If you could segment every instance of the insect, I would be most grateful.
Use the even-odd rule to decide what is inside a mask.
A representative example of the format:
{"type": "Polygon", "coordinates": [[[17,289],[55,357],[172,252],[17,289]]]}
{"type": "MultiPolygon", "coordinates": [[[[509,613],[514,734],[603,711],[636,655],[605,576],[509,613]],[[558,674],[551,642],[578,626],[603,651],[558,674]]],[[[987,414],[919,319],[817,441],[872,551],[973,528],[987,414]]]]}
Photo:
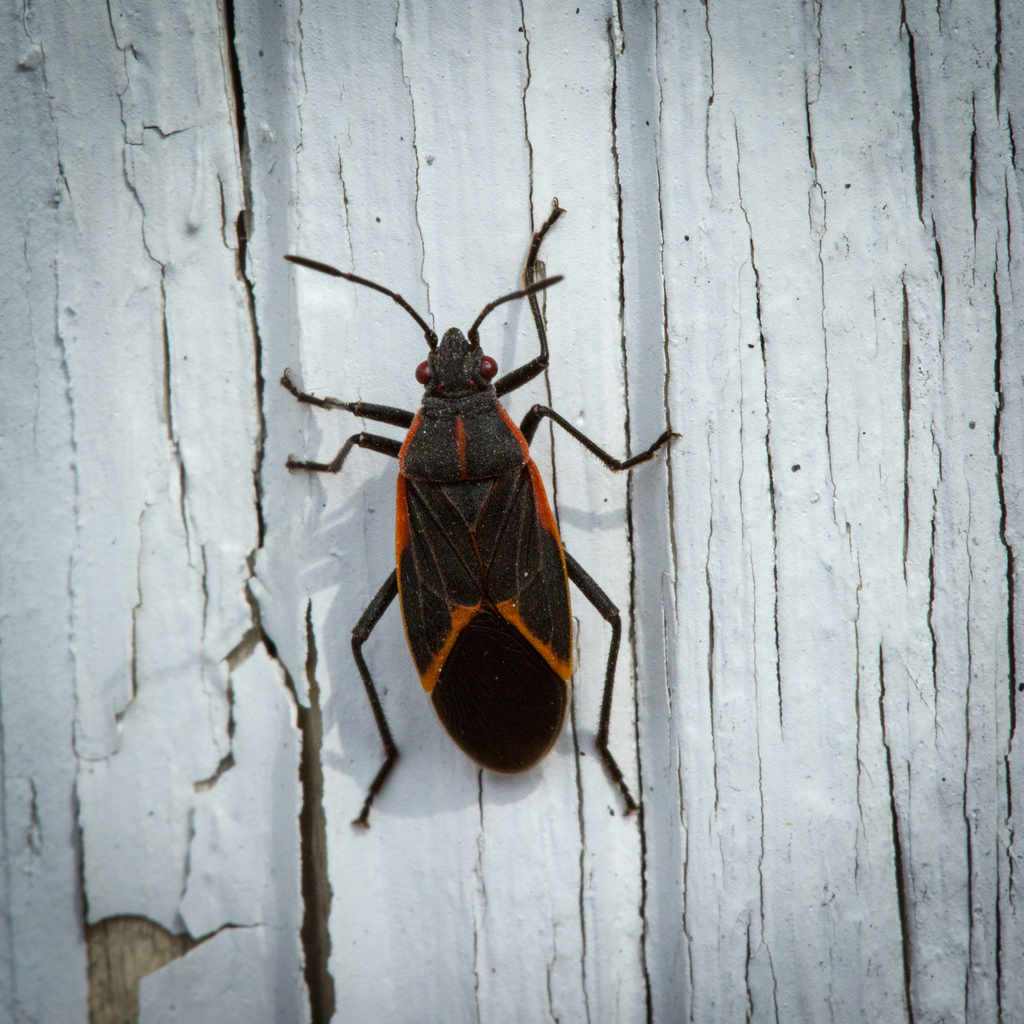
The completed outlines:
{"type": "Polygon", "coordinates": [[[621,628],[619,610],[564,546],[528,445],[545,416],[560,426],[613,471],[627,470],[651,459],[673,434],[667,429],[647,450],[624,460],[615,459],[549,407],[534,404],[517,428],[498,400],[542,374],[549,362],[547,335],[536,293],[562,280],[561,275],[536,281],[538,252],[547,233],[564,211],[555,199],[550,216],[534,234],[523,274],[524,288],[487,303],[466,334],[451,327],[441,340],[402,296],[371,281],[304,257],[286,255],[291,262],[380,291],[405,309],[423,330],[430,354],[416,369],[416,379],[426,390],[418,413],[386,406],[319,397],[300,391],[286,370],[280,382],[298,401],[406,429],[404,441],[362,431],[350,436],[330,463],[287,459],[291,471],[339,473],[353,446],[397,458],[396,565],[353,629],[352,649],[386,754],[370,786],[355,825],[368,826],[369,809],[400,756],[361,649],[387,608],[398,596],[408,643],[420,679],[444,728],[459,747],[480,766],[502,773],[519,773],[539,763],[558,739],[566,714],[571,663],[570,580],[612,628],[596,743],[599,754],[630,813],[637,805],[607,744],[621,628]],[[540,355],[496,379],[498,364],[480,348],[479,327],[496,306],[527,296],[540,342],[540,355]]]}

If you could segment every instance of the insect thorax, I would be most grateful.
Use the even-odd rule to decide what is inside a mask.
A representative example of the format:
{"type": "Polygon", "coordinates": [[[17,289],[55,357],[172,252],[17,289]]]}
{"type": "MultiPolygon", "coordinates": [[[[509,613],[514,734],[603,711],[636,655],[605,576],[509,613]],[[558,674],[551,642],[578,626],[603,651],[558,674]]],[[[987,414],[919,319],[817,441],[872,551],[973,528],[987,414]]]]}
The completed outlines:
{"type": "Polygon", "coordinates": [[[523,465],[525,458],[522,437],[504,414],[492,390],[484,394],[448,399],[427,396],[420,411],[419,424],[413,428],[402,462],[402,473],[410,478],[439,483],[495,478],[523,465]]]}

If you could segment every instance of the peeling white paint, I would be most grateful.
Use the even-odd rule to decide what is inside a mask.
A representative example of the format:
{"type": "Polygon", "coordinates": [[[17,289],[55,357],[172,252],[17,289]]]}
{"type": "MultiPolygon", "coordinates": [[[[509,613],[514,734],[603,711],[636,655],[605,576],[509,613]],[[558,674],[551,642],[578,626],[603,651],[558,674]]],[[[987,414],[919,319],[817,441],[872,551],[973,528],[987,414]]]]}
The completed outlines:
{"type": "Polygon", "coordinates": [[[227,928],[162,969],[143,979],[140,988],[139,1024],[272,1024],[286,1020],[308,1020],[308,1007],[299,995],[301,983],[293,950],[287,949],[288,939],[284,939],[284,950],[276,944],[283,938],[268,927],[227,928]]]}

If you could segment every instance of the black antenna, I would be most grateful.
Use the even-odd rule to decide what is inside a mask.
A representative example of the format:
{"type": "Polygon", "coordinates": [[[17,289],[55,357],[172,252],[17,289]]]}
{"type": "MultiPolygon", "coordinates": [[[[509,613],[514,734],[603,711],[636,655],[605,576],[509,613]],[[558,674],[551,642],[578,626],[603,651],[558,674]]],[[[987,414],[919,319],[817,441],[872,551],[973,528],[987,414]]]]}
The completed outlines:
{"type": "Polygon", "coordinates": [[[388,296],[410,314],[423,331],[427,342],[432,351],[437,345],[437,338],[435,333],[402,296],[372,281],[347,272],[343,272],[330,265],[299,256],[291,255],[284,255],[285,259],[292,263],[312,269],[331,276],[339,277],[375,290],[388,296]]]}
{"type": "Polygon", "coordinates": [[[564,279],[564,275],[557,275],[534,283],[526,288],[503,296],[486,305],[469,329],[467,337],[474,347],[479,348],[478,328],[487,315],[500,305],[513,300],[529,296],[560,282],[564,279]]]}

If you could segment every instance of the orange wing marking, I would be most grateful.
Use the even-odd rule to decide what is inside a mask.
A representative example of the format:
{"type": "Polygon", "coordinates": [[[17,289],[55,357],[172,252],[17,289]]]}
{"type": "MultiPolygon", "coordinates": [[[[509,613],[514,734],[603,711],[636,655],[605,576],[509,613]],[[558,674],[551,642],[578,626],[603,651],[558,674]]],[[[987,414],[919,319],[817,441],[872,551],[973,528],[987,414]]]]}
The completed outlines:
{"type": "Polygon", "coordinates": [[[427,669],[421,676],[421,680],[424,690],[429,693],[433,690],[436,685],[440,672],[461,632],[480,610],[481,604],[472,607],[457,606],[451,610],[452,624],[442,649],[435,655],[427,669]]]}
{"type": "Polygon", "coordinates": [[[408,517],[406,494],[406,478],[400,474],[397,481],[396,506],[396,562],[400,572],[401,557],[409,542],[410,531],[408,517]]]}
{"type": "Polygon", "coordinates": [[[517,602],[514,598],[496,605],[496,607],[501,616],[518,630],[541,655],[556,674],[565,681],[571,677],[571,665],[570,661],[558,657],[550,647],[531,632],[519,614],[517,602]]]}
{"type": "MultiPolygon", "coordinates": [[[[554,537],[558,544],[561,553],[561,543],[558,528],[549,504],[547,500],[543,482],[538,469],[532,459],[528,459],[526,464],[530,477],[533,494],[540,522],[543,528],[554,537]]],[[[563,572],[565,571],[563,556],[563,572]]]]}

